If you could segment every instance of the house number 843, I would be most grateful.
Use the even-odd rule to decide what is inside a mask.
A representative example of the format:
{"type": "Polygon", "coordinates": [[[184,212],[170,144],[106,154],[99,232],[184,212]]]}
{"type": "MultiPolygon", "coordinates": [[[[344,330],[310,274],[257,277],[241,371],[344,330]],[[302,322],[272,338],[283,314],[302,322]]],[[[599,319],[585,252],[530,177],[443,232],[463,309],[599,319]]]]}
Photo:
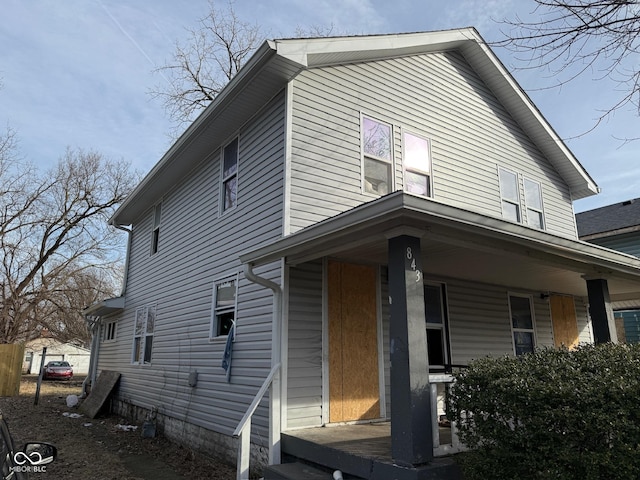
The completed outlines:
{"type": "Polygon", "coordinates": [[[421,272],[418,268],[417,270],[416,260],[413,254],[412,249],[411,247],[407,247],[406,250],[406,257],[410,262],[410,268],[415,272],[416,278],[416,283],[420,282],[421,280],[421,272]]]}

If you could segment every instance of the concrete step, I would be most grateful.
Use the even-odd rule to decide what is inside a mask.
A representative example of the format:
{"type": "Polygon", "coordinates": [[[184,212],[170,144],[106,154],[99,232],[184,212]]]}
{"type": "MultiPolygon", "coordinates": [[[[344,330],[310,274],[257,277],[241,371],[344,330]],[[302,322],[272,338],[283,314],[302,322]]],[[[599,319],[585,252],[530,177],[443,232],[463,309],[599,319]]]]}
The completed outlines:
{"type": "Polygon", "coordinates": [[[312,466],[298,462],[294,462],[292,463],[285,463],[278,465],[272,465],[265,468],[263,473],[264,477],[264,480],[333,480],[333,474],[325,470],[321,470],[312,466]]]}

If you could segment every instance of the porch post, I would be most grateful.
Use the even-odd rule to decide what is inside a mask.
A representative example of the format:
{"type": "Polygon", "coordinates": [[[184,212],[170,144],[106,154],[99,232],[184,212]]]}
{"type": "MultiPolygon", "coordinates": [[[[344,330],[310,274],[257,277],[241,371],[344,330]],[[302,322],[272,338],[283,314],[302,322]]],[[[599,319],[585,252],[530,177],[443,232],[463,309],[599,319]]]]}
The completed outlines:
{"type": "Polygon", "coordinates": [[[602,278],[594,279],[586,278],[589,306],[589,312],[591,317],[595,342],[597,344],[611,341],[617,344],[617,337],[613,310],[611,306],[607,280],[602,278]]]}
{"type": "Polygon", "coordinates": [[[411,466],[426,463],[433,459],[433,447],[431,417],[431,407],[425,319],[424,292],[421,262],[420,239],[406,234],[388,239],[389,260],[390,322],[391,400],[391,430],[392,458],[398,465],[411,466]]]}

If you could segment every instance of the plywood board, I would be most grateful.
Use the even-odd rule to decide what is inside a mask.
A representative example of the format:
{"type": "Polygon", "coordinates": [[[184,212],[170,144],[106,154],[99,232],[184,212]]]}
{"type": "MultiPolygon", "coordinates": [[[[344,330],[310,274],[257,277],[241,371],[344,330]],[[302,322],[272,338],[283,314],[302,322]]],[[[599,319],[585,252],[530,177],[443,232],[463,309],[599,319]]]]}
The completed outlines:
{"type": "Polygon", "coordinates": [[[555,295],[551,295],[549,299],[551,310],[554,340],[554,344],[558,349],[563,345],[570,349],[578,345],[579,341],[579,335],[574,300],[572,296],[555,295]]]}
{"type": "Polygon", "coordinates": [[[92,418],[96,416],[108,398],[119,379],[121,374],[119,372],[107,371],[102,371],[97,379],[96,384],[92,386],[91,392],[87,398],[83,401],[79,408],[80,412],[92,418]]]}
{"type": "Polygon", "coordinates": [[[379,418],[380,414],[379,393],[376,276],[376,269],[371,266],[329,262],[329,356],[330,384],[330,422],[338,422],[379,418]]]}

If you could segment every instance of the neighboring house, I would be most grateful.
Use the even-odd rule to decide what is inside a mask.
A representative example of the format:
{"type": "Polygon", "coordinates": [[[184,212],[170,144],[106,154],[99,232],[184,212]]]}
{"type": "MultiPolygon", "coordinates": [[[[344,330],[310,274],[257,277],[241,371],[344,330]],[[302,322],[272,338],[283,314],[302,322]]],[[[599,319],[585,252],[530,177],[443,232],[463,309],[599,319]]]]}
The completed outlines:
{"type": "Polygon", "coordinates": [[[42,356],[43,350],[46,346],[45,364],[50,361],[64,360],[68,362],[73,366],[74,376],[85,375],[89,373],[90,354],[90,350],[80,346],[68,343],[63,343],[55,339],[43,337],[29,341],[25,345],[25,356],[23,366],[23,373],[36,375],[40,373],[40,367],[42,363],[42,356]]]}
{"type": "MultiPolygon", "coordinates": [[[[214,453],[235,456],[239,443],[233,437],[261,387],[272,387],[253,415],[253,459],[269,449],[269,463],[281,463],[281,452],[366,478],[421,478],[425,475],[444,475],[452,462],[433,457],[456,450],[455,434],[438,430],[442,394],[450,368],[487,355],[522,354],[544,346],[616,340],[610,301],[640,291],[640,260],[577,240],[572,201],[598,193],[596,184],[474,29],[355,37],[273,40],[264,43],[223,91],[174,144],[112,217],[111,224],[130,229],[124,296],[93,305],[84,312],[97,326],[92,376],[106,369],[122,373],[113,404],[118,411],[141,415],[155,410],[167,436],[214,453]],[[347,448],[345,424],[377,422],[388,452],[373,459],[367,448],[339,456],[331,448],[347,448]],[[220,366],[226,346],[232,346],[230,375],[220,366]],[[319,445],[322,432],[331,434],[333,447],[319,445]],[[228,334],[235,324],[235,342],[228,342],[228,334]]],[[[246,434],[240,444],[246,452],[246,434]]]]}
{"type": "MultiPolygon", "coordinates": [[[[635,256],[640,258],[640,198],[637,198],[575,214],[579,239],[586,241],[635,256]]],[[[618,331],[628,343],[640,343],[640,298],[632,296],[613,303],[618,331]]]]}

